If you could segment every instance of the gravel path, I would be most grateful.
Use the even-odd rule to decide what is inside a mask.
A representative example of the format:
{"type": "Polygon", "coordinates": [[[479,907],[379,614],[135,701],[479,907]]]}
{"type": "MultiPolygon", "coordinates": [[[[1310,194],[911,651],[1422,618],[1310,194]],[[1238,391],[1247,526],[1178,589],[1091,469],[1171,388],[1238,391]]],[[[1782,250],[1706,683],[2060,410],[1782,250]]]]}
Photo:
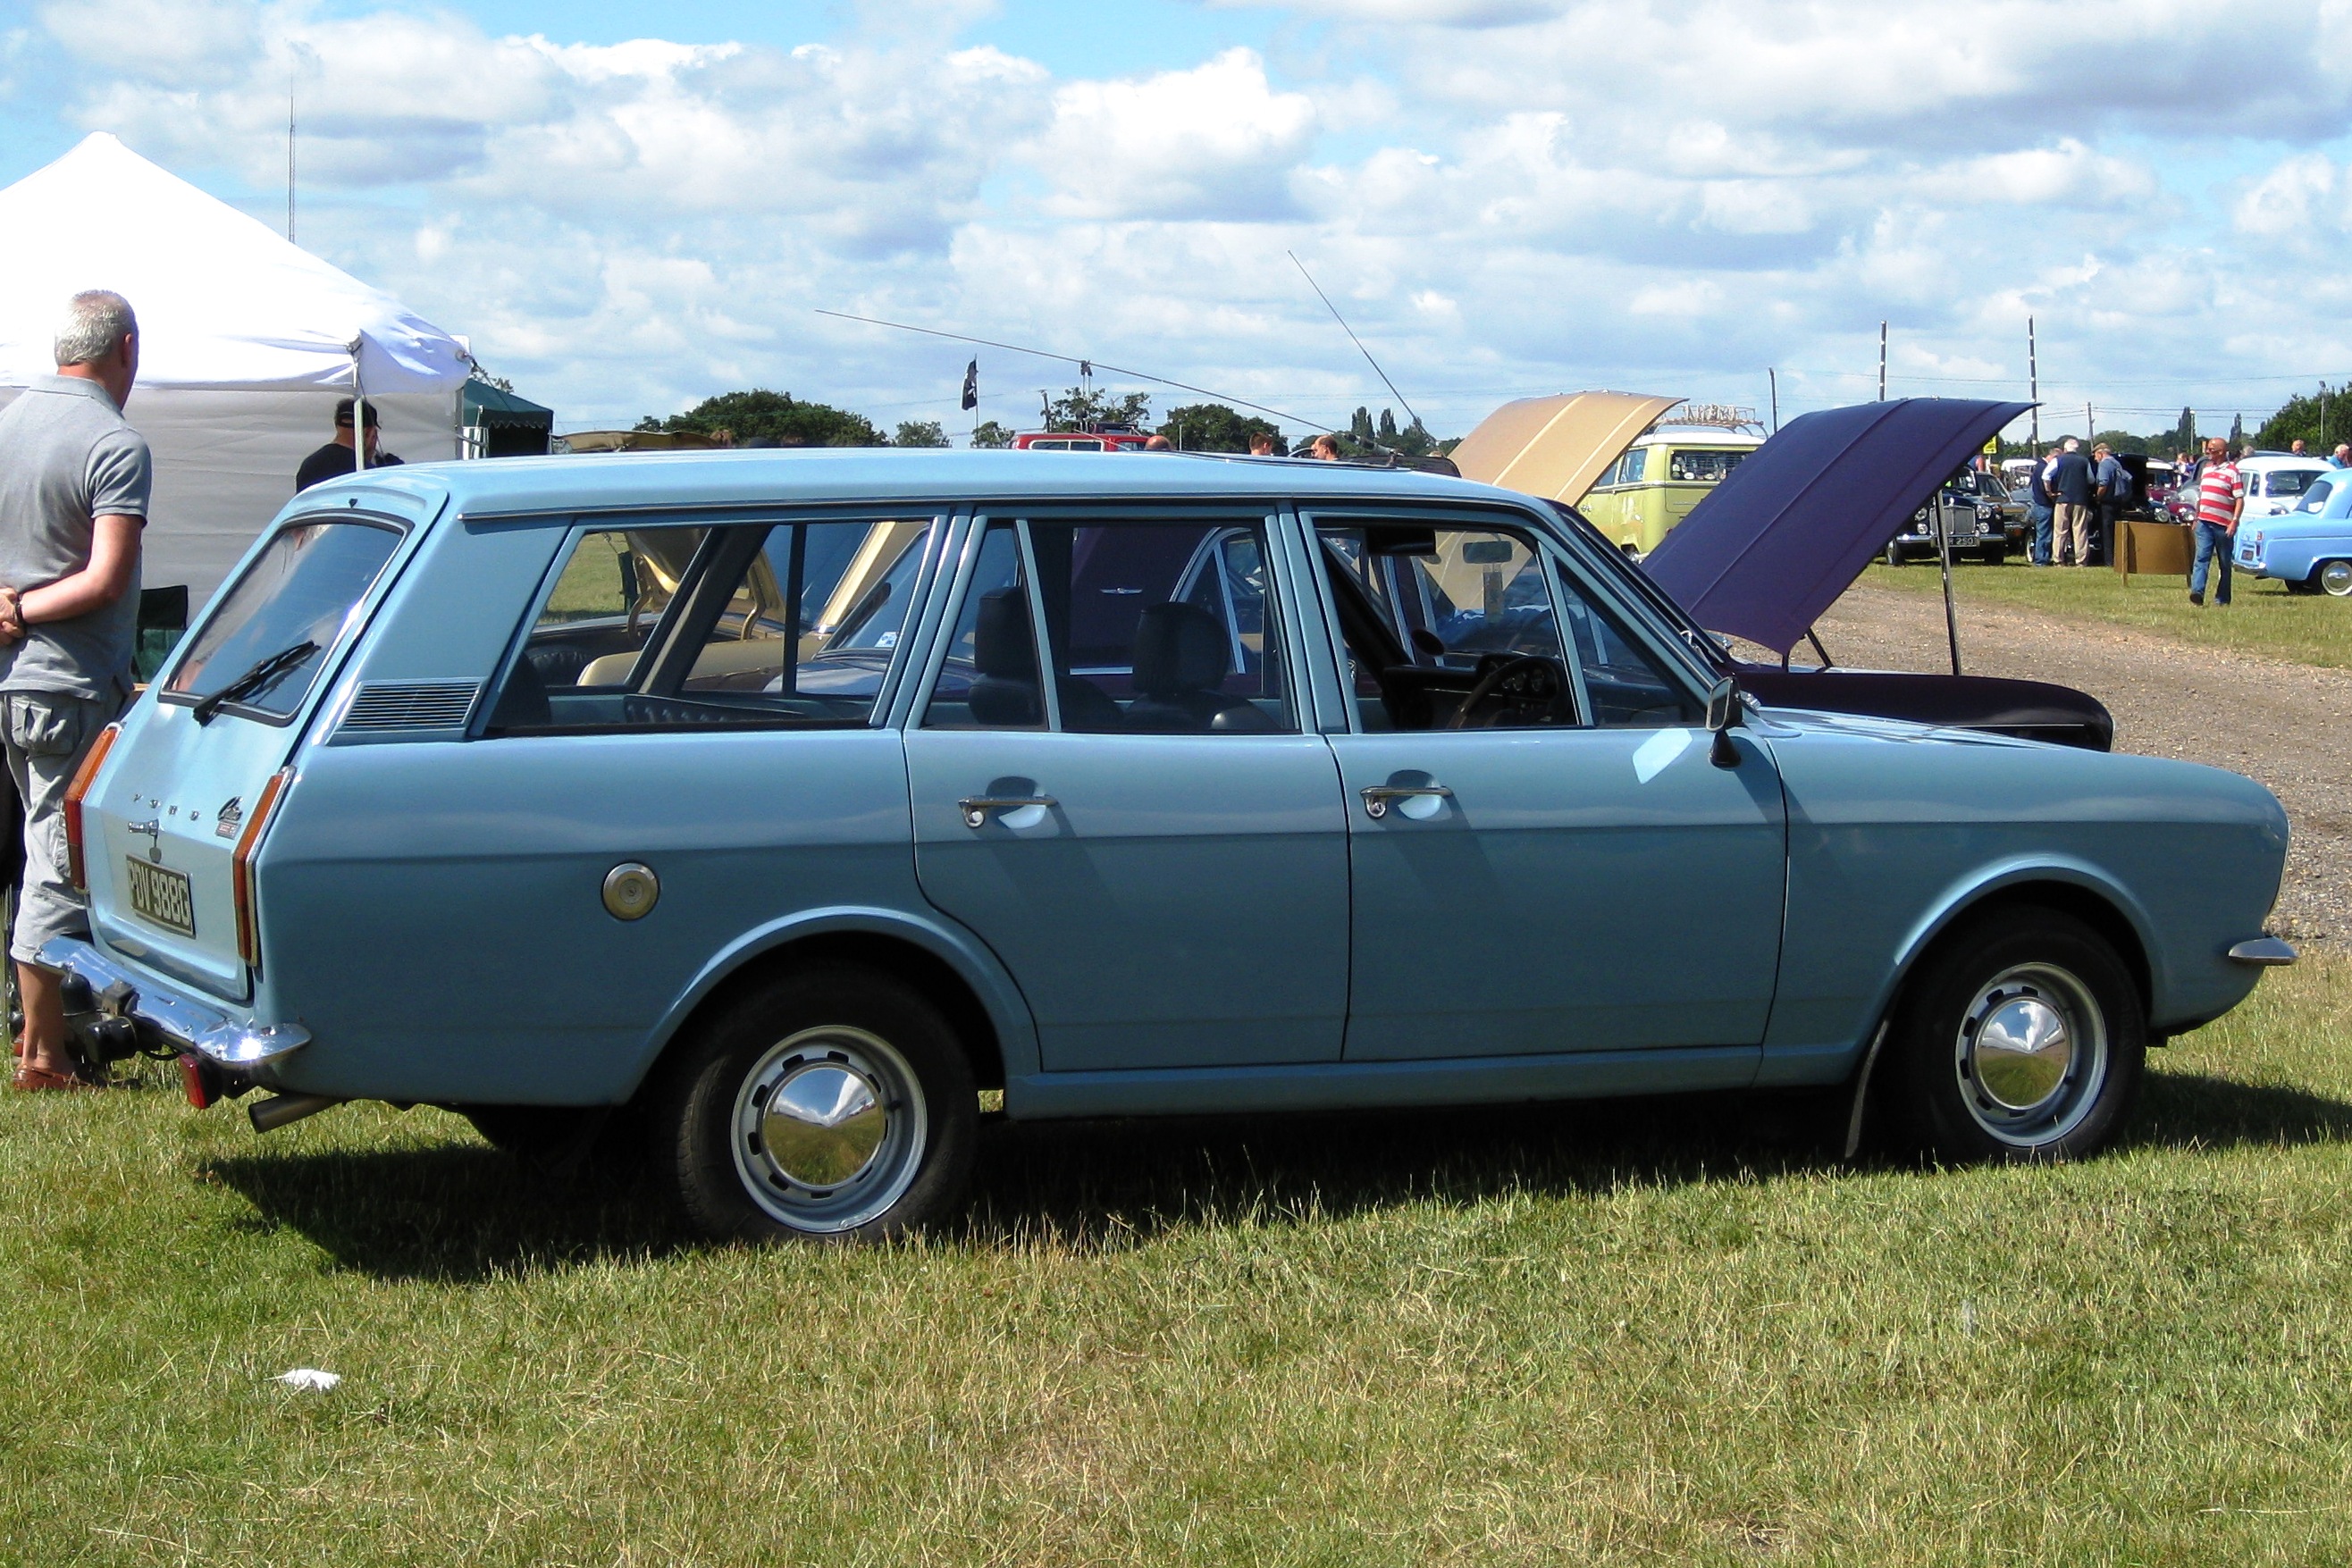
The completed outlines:
{"type": "MultiPolygon", "coordinates": [[[[2077,624],[2036,611],[1962,601],[1958,609],[1962,667],[1969,673],[2047,680],[2074,686],[2099,698],[2116,716],[2117,749],[2214,764],[2251,776],[2278,794],[2293,825],[2290,860],[2271,929],[2297,941],[2352,945],[2352,674],[2242,653],[2195,648],[2159,635],[2093,622],[2077,624]]],[[[1857,584],[1823,617],[1818,631],[1833,658],[1848,666],[1929,671],[1949,668],[1941,597],[1857,584]]]]}

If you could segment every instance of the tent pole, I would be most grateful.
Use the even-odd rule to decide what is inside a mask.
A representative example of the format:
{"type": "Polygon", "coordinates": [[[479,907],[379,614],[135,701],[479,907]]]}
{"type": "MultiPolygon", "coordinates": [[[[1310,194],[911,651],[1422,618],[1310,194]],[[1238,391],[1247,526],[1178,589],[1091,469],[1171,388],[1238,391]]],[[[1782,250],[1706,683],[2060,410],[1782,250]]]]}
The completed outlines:
{"type": "Polygon", "coordinates": [[[362,380],[361,358],[363,337],[355,337],[348,346],[354,390],[354,409],[353,441],[355,455],[354,472],[363,472],[367,467],[366,435],[368,408],[362,380]]]}

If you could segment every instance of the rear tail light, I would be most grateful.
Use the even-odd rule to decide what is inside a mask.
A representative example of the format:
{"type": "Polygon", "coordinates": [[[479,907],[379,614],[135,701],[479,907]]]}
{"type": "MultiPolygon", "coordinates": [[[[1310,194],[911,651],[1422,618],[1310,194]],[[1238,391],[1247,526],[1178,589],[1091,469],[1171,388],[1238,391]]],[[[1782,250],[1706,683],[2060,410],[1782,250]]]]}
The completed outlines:
{"type": "Polygon", "coordinates": [[[91,746],[64,796],[62,810],[68,845],[69,880],[77,890],[86,891],[83,811],[83,801],[93,787],[105,758],[121,732],[120,724],[109,724],[91,746]]]}
{"type": "Polygon", "coordinates": [[[293,776],[293,768],[282,768],[265,784],[234,851],[232,870],[239,955],[247,965],[257,966],[260,959],[255,883],[251,862],[273,814],[293,776]]]}

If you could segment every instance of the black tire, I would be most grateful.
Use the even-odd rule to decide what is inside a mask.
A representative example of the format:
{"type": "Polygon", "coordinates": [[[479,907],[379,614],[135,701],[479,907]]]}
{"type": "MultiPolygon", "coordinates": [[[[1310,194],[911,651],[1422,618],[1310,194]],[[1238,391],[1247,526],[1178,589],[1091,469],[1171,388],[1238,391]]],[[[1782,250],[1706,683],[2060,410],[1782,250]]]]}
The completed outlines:
{"type": "Polygon", "coordinates": [[[677,1049],[650,1090],[648,1111],[657,1169],[693,1226],[715,1239],[753,1242],[877,1240],[908,1234],[948,1214],[962,1201],[974,1157],[978,1104],[969,1061],[946,1019],[918,993],[888,976],[858,967],[828,965],[800,970],[761,984],[738,998],[677,1049]]]}
{"type": "Polygon", "coordinates": [[[1984,564],[1998,566],[2004,564],[2007,559],[2008,551],[2005,545],[1996,545],[1983,548],[1979,558],[1984,564]]]}
{"type": "Polygon", "coordinates": [[[2316,595],[2323,591],[2317,570],[2315,568],[2311,575],[2302,580],[2284,579],[2281,580],[2288,594],[2305,595],[2316,595]]]}
{"type": "Polygon", "coordinates": [[[1885,559],[1886,564],[1893,567],[1899,567],[1905,564],[1906,557],[1901,546],[1897,542],[1890,541],[1885,550],[1885,559]]]}
{"type": "Polygon", "coordinates": [[[1906,983],[1886,1040],[1887,1097],[1884,1106],[1898,1136],[1925,1153],[1952,1163],[2013,1163],[2087,1157],[2114,1140],[2136,1103],[2143,1074],[2147,1029],[2137,985],[2112,945],[2082,922],[2050,910],[2014,906],[1968,920],[1945,936],[1906,983]]]}
{"type": "Polygon", "coordinates": [[[2342,560],[2328,560],[2317,563],[2311,576],[2326,594],[2336,597],[2352,597],[2352,562],[2342,560]]]}

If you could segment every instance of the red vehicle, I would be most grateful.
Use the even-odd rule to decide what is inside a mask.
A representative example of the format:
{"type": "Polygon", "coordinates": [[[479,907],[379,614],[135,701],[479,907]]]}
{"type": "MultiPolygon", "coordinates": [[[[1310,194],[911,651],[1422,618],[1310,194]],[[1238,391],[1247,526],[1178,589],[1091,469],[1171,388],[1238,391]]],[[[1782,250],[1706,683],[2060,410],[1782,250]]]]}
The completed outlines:
{"type": "Polygon", "coordinates": [[[1150,438],[1149,433],[1126,425],[1104,424],[1075,431],[1019,433],[1013,440],[1014,450],[1108,451],[1141,451],[1150,438]]]}

